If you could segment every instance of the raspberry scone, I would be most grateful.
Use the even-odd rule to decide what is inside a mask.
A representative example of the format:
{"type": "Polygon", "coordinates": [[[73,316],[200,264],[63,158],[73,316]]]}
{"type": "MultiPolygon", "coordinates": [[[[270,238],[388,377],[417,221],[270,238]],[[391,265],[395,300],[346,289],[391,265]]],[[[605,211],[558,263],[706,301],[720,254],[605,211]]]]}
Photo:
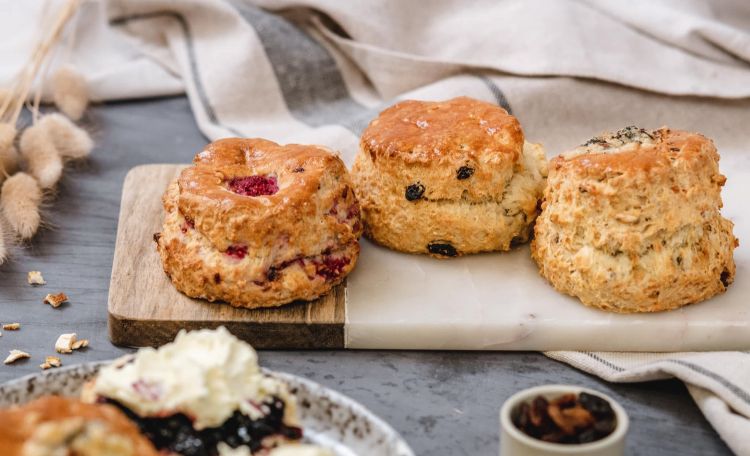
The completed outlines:
{"type": "Polygon", "coordinates": [[[284,444],[298,441],[303,437],[297,416],[295,398],[291,395],[285,383],[261,372],[257,362],[257,355],[251,346],[234,337],[225,328],[221,327],[216,330],[182,331],[173,342],[156,349],[149,348],[141,349],[133,356],[127,356],[102,369],[94,380],[84,388],[83,398],[87,401],[110,404],[120,409],[137,424],[143,434],[151,440],[156,448],[166,454],[174,453],[186,456],[215,456],[231,448],[265,455],[274,448],[284,444]]]}
{"type": "Polygon", "coordinates": [[[649,131],[633,126],[594,138],[583,145],[552,160],[541,214],[537,220],[531,249],[541,274],[558,290],[577,297],[586,305],[616,312],[652,312],[672,309],[705,300],[725,291],[735,276],[734,249],[738,244],[733,232],[733,223],[721,215],[721,189],[727,179],[718,170],[719,155],[712,141],[699,134],[665,128],[649,131]]]}
{"type": "Polygon", "coordinates": [[[511,246],[528,240],[530,227],[537,215],[537,204],[542,195],[547,171],[544,150],[540,145],[525,142],[523,132],[517,119],[496,105],[464,97],[441,102],[403,101],[385,110],[364,131],[352,171],[352,176],[362,207],[366,235],[377,243],[399,251],[428,254],[442,258],[486,251],[510,250],[511,246]]]}
{"type": "Polygon", "coordinates": [[[358,240],[362,232],[359,205],[345,166],[339,157],[323,147],[303,145],[281,145],[262,139],[223,139],[208,145],[167,189],[163,199],[166,215],[162,232],[154,236],[164,269],[178,290],[191,297],[223,301],[235,306],[250,308],[279,306],[296,300],[312,300],[326,293],[343,280],[356,264],[360,248],[358,240]]]}
{"type": "Polygon", "coordinates": [[[53,456],[66,455],[89,456],[158,456],[159,454],[147,438],[140,434],[137,426],[114,406],[101,404],[88,404],[75,399],[53,396],[45,396],[27,404],[0,411],[0,454],[22,456],[53,456]]]}

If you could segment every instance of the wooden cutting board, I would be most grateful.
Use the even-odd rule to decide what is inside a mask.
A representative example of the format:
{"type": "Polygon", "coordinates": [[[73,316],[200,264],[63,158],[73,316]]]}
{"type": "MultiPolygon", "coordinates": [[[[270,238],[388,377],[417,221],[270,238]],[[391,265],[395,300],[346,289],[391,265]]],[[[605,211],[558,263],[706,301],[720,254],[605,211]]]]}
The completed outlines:
{"type": "Polygon", "coordinates": [[[135,167],[129,172],[124,183],[108,303],[109,334],[113,344],[128,346],[158,346],[171,341],[180,329],[213,328],[224,325],[234,334],[258,348],[344,348],[344,303],[345,284],[340,285],[327,295],[315,301],[295,303],[278,308],[253,310],[234,308],[228,305],[189,298],[176,290],[164,272],[153,240],[154,233],[161,231],[163,216],[161,197],[168,184],[186,165],[158,164],[135,167]]]}

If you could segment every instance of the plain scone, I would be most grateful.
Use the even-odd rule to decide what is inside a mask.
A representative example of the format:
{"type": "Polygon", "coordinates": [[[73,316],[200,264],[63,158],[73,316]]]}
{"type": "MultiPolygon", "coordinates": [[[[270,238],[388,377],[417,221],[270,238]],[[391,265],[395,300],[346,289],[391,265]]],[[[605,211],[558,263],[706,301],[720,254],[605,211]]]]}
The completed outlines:
{"type": "Polygon", "coordinates": [[[735,276],[734,249],[738,243],[732,232],[733,223],[721,216],[721,189],[726,179],[718,170],[719,156],[713,142],[700,134],[663,128],[653,131],[629,127],[617,132],[594,138],[583,145],[552,160],[541,214],[537,220],[531,250],[541,274],[559,291],[578,297],[585,305],[616,312],[651,312],[667,310],[702,301],[725,291],[735,276]]]}
{"type": "Polygon", "coordinates": [[[343,280],[356,264],[360,249],[358,241],[362,231],[359,206],[346,167],[338,156],[323,147],[306,145],[280,145],[267,140],[230,138],[210,143],[168,188],[163,198],[165,217],[163,231],[154,235],[165,272],[179,291],[191,297],[227,302],[233,306],[251,308],[278,306],[297,300],[312,300],[328,292],[343,280]]]}
{"type": "Polygon", "coordinates": [[[441,258],[486,251],[508,250],[511,246],[528,240],[531,225],[537,214],[537,205],[542,195],[547,168],[543,147],[525,142],[523,132],[517,119],[498,106],[466,97],[461,97],[441,102],[403,101],[387,109],[371,122],[362,136],[359,151],[352,169],[352,178],[361,204],[366,235],[377,243],[398,251],[428,254],[441,258]]]}

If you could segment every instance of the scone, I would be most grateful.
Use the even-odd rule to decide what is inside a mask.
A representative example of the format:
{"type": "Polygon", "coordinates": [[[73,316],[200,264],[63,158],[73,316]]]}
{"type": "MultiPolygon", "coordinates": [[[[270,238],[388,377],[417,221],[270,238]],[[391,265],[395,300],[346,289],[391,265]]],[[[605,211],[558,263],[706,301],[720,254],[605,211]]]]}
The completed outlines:
{"type": "Polygon", "coordinates": [[[166,454],[174,453],[192,456],[214,456],[225,446],[249,450],[254,454],[262,454],[278,445],[300,441],[302,434],[296,411],[296,401],[282,381],[263,373],[258,366],[256,353],[251,346],[232,336],[224,327],[215,330],[181,331],[173,342],[156,349],[146,348],[139,350],[135,356],[127,356],[102,369],[94,380],[84,388],[83,398],[87,401],[111,404],[119,408],[139,426],[142,433],[152,441],[156,448],[166,454]]]}
{"type": "Polygon", "coordinates": [[[208,145],[167,189],[163,202],[166,213],[163,230],[154,236],[164,269],[178,290],[191,297],[224,301],[234,306],[250,308],[277,306],[297,300],[312,300],[326,293],[342,281],[355,265],[360,249],[358,241],[362,231],[359,206],[347,170],[340,158],[323,147],[302,145],[281,145],[262,139],[223,139],[208,145]]]}
{"type": "Polygon", "coordinates": [[[586,305],[616,312],[652,312],[672,309],[705,300],[726,290],[736,274],[732,252],[738,243],[732,232],[733,223],[721,216],[721,189],[726,179],[718,170],[719,155],[712,141],[699,134],[663,128],[653,131],[630,127],[594,138],[583,145],[552,160],[541,214],[537,220],[531,250],[541,273],[557,290],[577,297],[586,305]]]}
{"type": "Polygon", "coordinates": [[[0,454],[20,456],[51,456],[66,455],[89,456],[155,456],[159,455],[151,443],[139,433],[138,428],[113,406],[101,404],[87,404],[75,399],[52,396],[46,396],[24,405],[0,411],[0,454]]]}
{"type": "Polygon", "coordinates": [[[498,106],[466,97],[461,97],[442,102],[403,101],[385,110],[364,131],[352,171],[352,177],[362,210],[366,236],[384,246],[403,252],[423,253],[442,258],[487,251],[508,250],[511,246],[528,240],[530,228],[537,214],[537,204],[542,195],[547,170],[544,149],[539,145],[525,142],[523,132],[517,119],[498,106]]]}

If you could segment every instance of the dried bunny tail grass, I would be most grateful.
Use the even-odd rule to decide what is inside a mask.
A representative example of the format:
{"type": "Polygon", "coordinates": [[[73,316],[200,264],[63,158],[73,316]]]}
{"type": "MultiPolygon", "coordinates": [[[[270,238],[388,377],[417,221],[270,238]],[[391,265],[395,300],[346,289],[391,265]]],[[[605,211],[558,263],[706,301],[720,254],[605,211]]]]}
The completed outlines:
{"type": "Polygon", "coordinates": [[[14,124],[8,123],[0,123],[0,151],[7,150],[13,145],[15,138],[17,134],[17,130],[14,124]]]}
{"type": "Polygon", "coordinates": [[[0,184],[8,177],[17,171],[19,158],[18,152],[15,146],[11,145],[8,149],[0,149],[0,184]]]}
{"type": "Polygon", "coordinates": [[[11,238],[5,223],[2,217],[0,215],[0,265],[4,263],[7,259],[9,255],[9,248],[11,244],[11,238]]]}
{"type": "Polygon", "coordinates": [[[41,219],[39,208],[42,200],[42,192],[36,180],[31,176],[25,173],[19,172],[6,180],[0,193],[0,207],[9,225],[22,239],[27,240],[35,235],[39,227],[41,219]]]}
{"type": "Polygon", "coordinates": [[[45,189],[53,188],[62,176],[63,166],[62,158],[57,150],[50,134],[46,129],[37,124],[26,128],[21,135],[20,144],[21,155],[26,161],[28,170],[32,176],[36,178],[42,188],[45,189]]]}
{"type": "Polygon", "coordinates": [[[42,128],[46,129],[50,136],[58,152],[62,157],[70,159],[81,159],[87,157],[93,148],[94,144],[89,134],[83,129],[74,124],[70,119],[59,113],[52,113],[42,117],[38,124],[42,128]]]}
{"type": "Polygon", "coordinates": [[[83,115],[89,103],[88,91],[85,79],[80,73],[70,66],[65,66],[58,69],[52,77],[52,85],[53,99],[56,107],[71,119],[75,121],[79,120],[83,115]]]}

